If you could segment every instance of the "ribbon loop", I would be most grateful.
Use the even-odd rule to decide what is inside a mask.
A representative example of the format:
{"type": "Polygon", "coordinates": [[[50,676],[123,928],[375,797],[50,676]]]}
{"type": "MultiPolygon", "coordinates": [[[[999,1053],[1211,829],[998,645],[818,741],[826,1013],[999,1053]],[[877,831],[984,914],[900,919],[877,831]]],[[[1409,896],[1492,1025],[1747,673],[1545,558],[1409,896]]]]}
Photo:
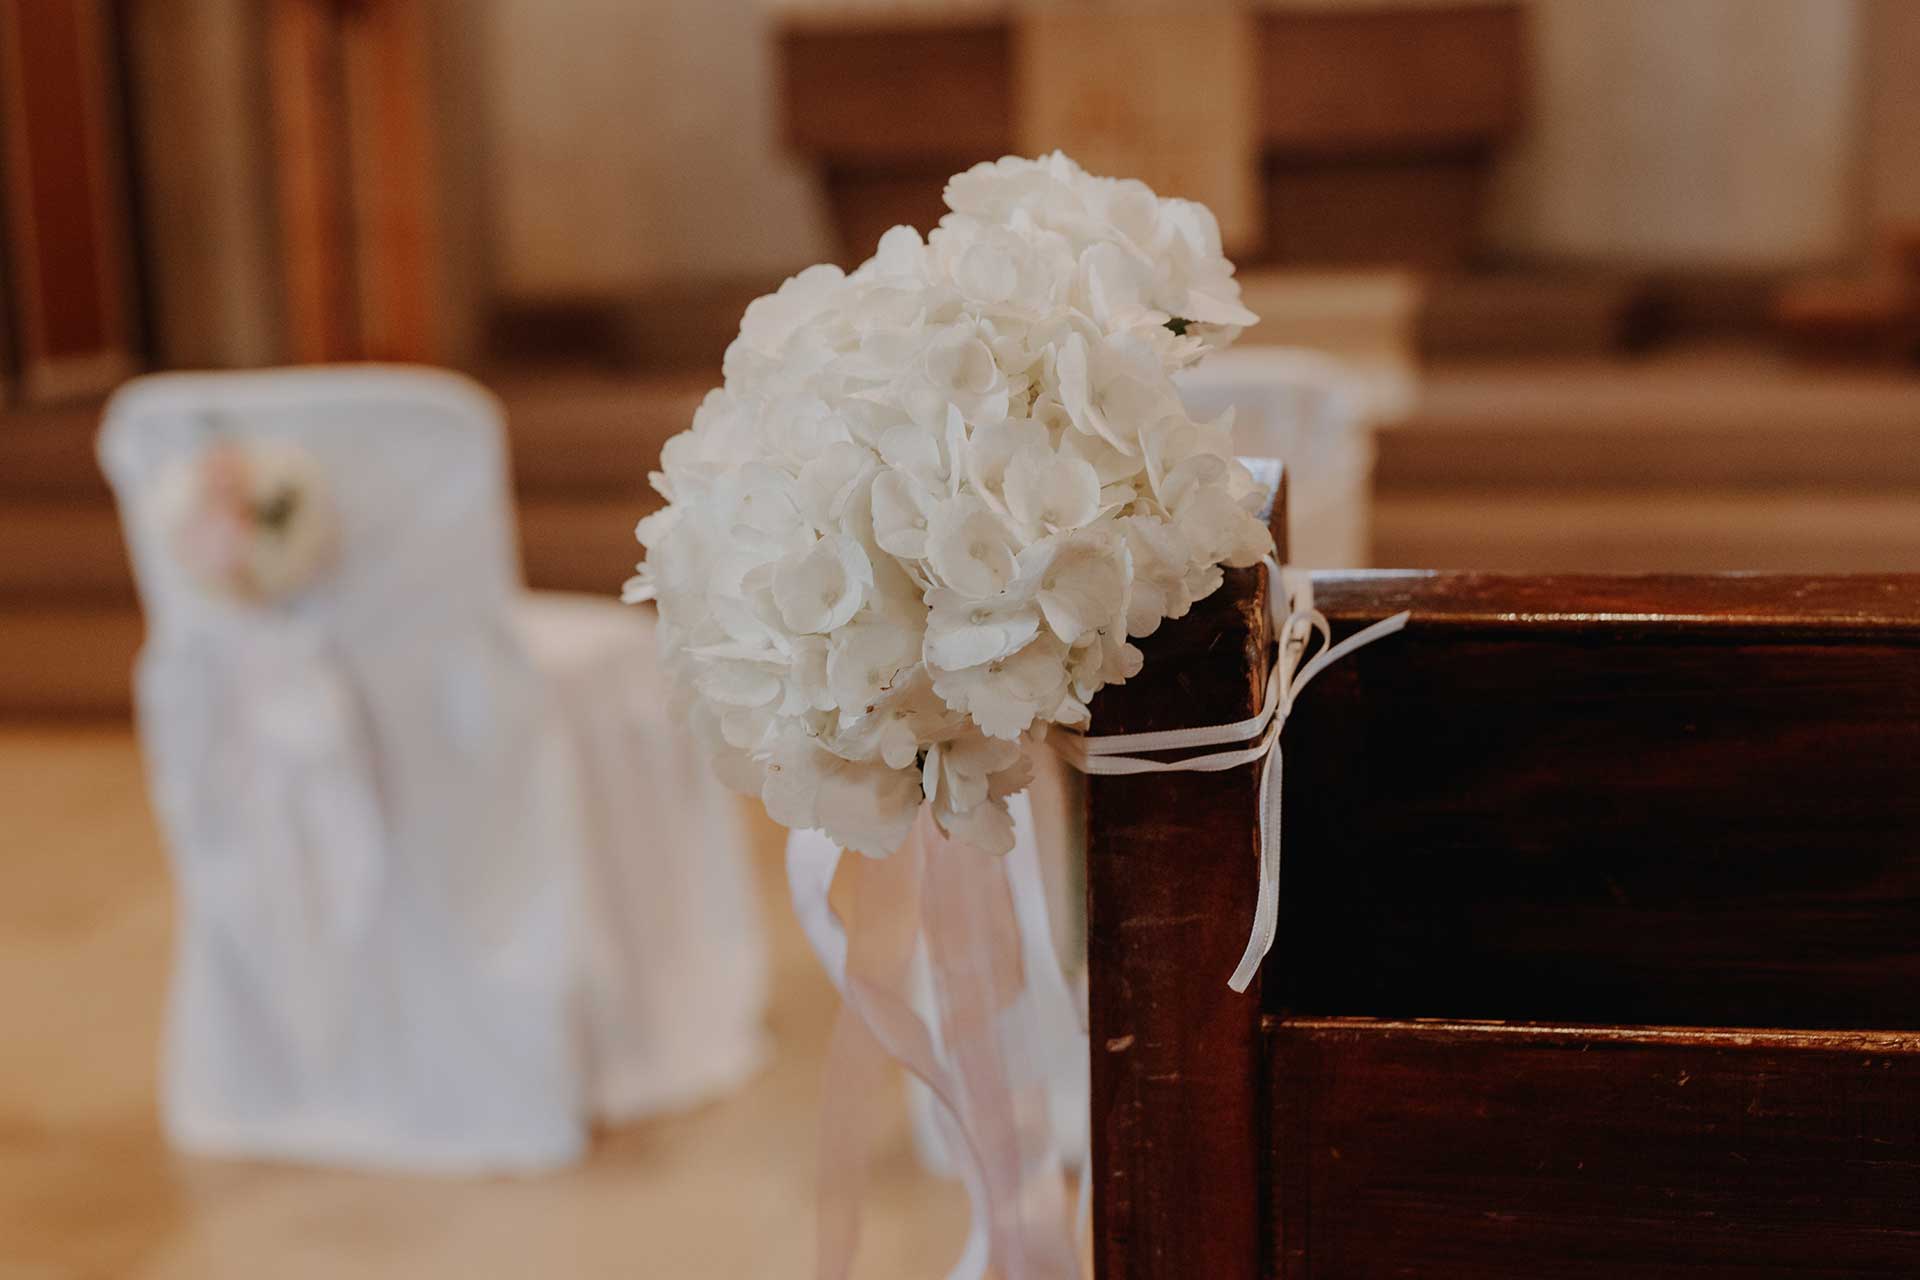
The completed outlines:
{"type": "Polygon", "coordinates": [[[1282,566],[1270,557],[1264,562],[1269,576],[1269,611],[1278,645],[1262,708],[1254,717],[1222,725],[1094,737],[1063,732],[1048,739],[1067,764],[1087,774],[1109,776],[1193,771],[1210,773],[1262,761],[1258,803],[1260,838],[1256,910],[1247,947],[1228,984],[1235,992],[1244,992],[1272,947],[1277,928],[1281,849],[1282,757],[1279,740],[1297,697],[1323,669],[1354,651],[1405,628],[1411,615],[1403,610],[1334,645],[1328,620],[1314,607],[1311,576],[1304,570],[1282,566]],[[1252,745],[1165,761],[1142,758],[1144,753],[1199,749],[1249,741],[1252,745]],[[1306,657],[1317,635],[1320,643],[1311,660],[1306,657]]]}

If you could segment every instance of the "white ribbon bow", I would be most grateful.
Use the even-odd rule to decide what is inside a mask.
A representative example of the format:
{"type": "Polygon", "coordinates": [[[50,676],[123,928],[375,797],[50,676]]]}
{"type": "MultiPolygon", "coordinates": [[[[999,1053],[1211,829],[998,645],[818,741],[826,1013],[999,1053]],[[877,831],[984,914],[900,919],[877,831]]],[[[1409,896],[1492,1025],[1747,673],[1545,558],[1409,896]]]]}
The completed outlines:
{"type": "Polygon", "coordinates": [[[1228,984],[1235,992],[1244,992],[1271,948],[1276,934],[1281,851],[1282,757],[1279,740],[1296,698],[1321,670],[1355,650],[1403,629],[1411,616],[1406,610],[1373,624],[1336,645],[1331,642],[1329,621],[1314,608],[1310,575],[1303,570],[1283,567],[1269,556],[1269,606],[1280,648],[1269,678],[1264,705],[1255,716],[1228,724],[1152,732],[1089,737],[1074,733],[1057,733],[1048,739],[1071,766],[1090,775],[1220,771],[1263,760],[1259,794],[1260,850],[1257,906],[1249,942],[1228,984]],[[1169,761],[1147,759],[1137,754],[1246,743],[1252,745],[1169,761]],[[1316,633],[1323,647],[1309,660],[1305,656],[1316,633]]]}

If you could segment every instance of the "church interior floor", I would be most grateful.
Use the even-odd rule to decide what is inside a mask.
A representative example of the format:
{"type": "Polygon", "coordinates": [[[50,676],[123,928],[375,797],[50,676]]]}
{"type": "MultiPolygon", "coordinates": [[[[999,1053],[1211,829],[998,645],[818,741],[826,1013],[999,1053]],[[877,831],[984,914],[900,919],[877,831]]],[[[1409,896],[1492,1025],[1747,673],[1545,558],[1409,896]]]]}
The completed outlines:
{"type": "MultiPolygon", "coordinates": [[[[766,896],[775,963],[771,1065],[741,1093],[693,1112],[601,1132],[581,1166],[532,1179],[409,1178],[179,1157],[164,1146],[155,1115],[156,1058],[171,933],[170,890],[131,732],[117,725],[0,724],[0,1071],[0,1280],[259,1280],[531,1277],[774,1280],[811,1274],[814,1117],[834,998],[787,912],[779,879],[781,832],[756,814],[755,856],[766,896]]],[[[965,1232],[963,1193],[920,1172],[911,1151],[903,1104],[896,1098],[876,1157],[859,1276],[900,1280],[944,1274],[965,1232]]]]}

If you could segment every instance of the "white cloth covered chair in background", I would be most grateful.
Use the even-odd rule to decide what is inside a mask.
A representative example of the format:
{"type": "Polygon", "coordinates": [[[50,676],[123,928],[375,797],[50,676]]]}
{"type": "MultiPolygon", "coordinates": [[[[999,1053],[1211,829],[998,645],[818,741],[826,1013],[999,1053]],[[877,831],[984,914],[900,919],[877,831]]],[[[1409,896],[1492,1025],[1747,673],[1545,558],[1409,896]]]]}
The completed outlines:
{"type": "Polygon", "coordinates": [[[161,1101],[169,1135],[189,1150],[460,1172],[548,1167],[578,1155],[589,1122],[688,1103],[738,1084],[761,1060],[766,961],[737,801],[708,778],[672,720],[652,658],[650,616],[609,602],[526,593],[520,583],[499,406],[466,379],[432,370],[350,368],[159,376],[131,382],[109,404],[99,448],[121,510],[148,626],[136,676],[140,734],[180,902],[161,1101]],[[269,441],[300,450],[331,508],[331,560],[299,590],[263,603],[212,591],[178,552],[167,480],[221,441],[269,441]]]}
{"type": "Polygon", "coordinates": [[[1197,418],[1212,419],[1228,408],[1234,409],[1234,446],[1239,456],[1281,459],[1289,475],[1290,563],[1309,568],[1359,568],[1370,564],[1375,413],[1379,404],[1406,398],[1408,391],[1368,386],[1366,378],[1330,355],[1312,350],[1247,344],[1214,354],[1175,378],[1187,408],[1197,418]]]}

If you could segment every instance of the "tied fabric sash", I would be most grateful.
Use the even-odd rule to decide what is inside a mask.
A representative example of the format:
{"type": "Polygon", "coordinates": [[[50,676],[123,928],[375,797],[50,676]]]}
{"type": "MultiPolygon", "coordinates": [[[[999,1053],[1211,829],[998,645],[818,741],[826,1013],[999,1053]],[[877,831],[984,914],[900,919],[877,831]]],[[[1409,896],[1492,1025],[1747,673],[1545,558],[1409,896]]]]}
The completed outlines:
{"type": "Polygon", "coordinates": [[[1221,771],[1264,760],[1259,787],[1260,847],[1256,912],[1248,944],[1228,984],[1234,992],[1244,992],[1272,947],[1276,933],[1280,874],[1283,782],[1280,737],[1297,697],[1319,672],[1353,651],[1405,628],[1411,615],[1405,611],[1382,620],[1333,645],[1328,621],[1313,605],[1311,577],[1305,570],[1283,567],[1270,557],[1264,563],[1269,576],[1269,610],[1279,644],[1262,708],[1254,717],[1226,724],[1164,731],[1090,737],[1066,732],[1048,738],[1062,759],[1085,774],[1106,776],[1192,771],[1221,771]],[[1144,753],[1198,749],[1237,743],[1250,745],[1168,761],[1145,758],[1144,753]],[[1311,659],[1305,657],[1317,634],[1321,647],[1311,659]]]}
{"type": "Polygon", "coordinates": [[[846,1280],[854,1262],[875,1094],[891,1057],[927,1086],[942,1111],[971,1206],[970,1235],[949,1280],[982,1280],[990,1272],[1004,1280],[1071,1280],[1081,1274],[1066,1205],[1063,1156],[1048,1115],[1045,1040],[1034,1033],[1036,1008],[1049,1002],[1048,979],[1061,981],[1044,911],[1044,890],[1031,846],[997,858],[946,837],[924,808],[904,848],[881,860],[843,852],[828,842],[789,842],[788,885],[801,927],[843,999],[828,1052],[821,1136],[816,1275],[822,1280],[846,1280]],[[916,1009],[908,975],[916,949],[923,949],[933,990],[933,1025],[916,1009]],[[845,919],[829,900],[838,877],[845,919]]]}

